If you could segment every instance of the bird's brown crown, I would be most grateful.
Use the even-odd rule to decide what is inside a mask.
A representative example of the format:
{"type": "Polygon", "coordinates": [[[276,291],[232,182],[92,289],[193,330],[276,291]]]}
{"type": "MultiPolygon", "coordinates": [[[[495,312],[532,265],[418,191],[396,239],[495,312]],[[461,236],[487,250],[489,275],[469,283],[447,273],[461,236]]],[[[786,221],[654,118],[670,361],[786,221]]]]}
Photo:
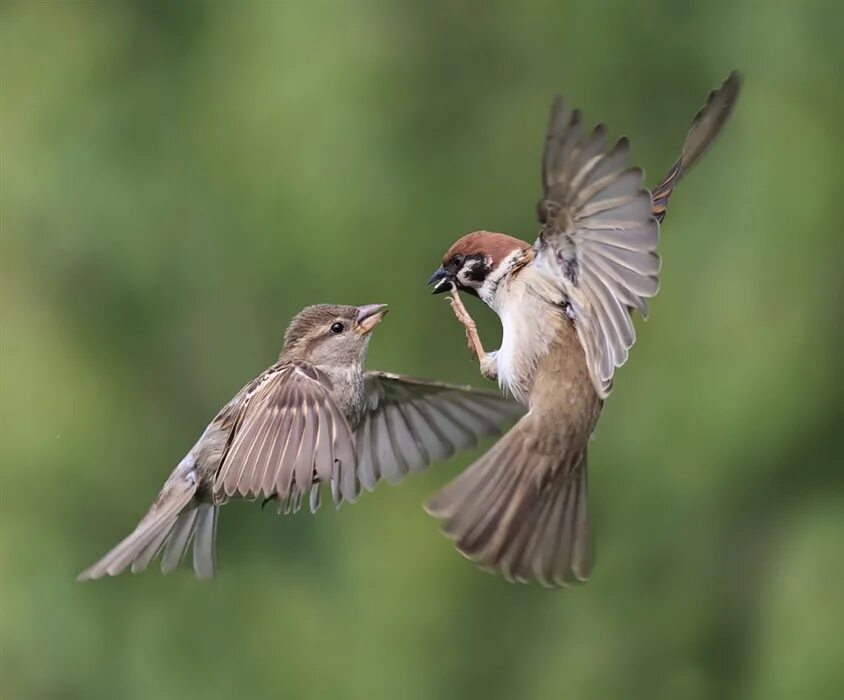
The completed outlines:
{"type": "Polygon", "coordinates": [[[504,234],[486,231],[475,231],[464,236],[455,242],[448,250],[443,258],[444,266],[457,255],[468,257],[475,255],[481,255],[488,256],[492,262],[491,266],[494,270],[499,263],[515,250],[526,250],[531,247],[528,243],[508,235],[504,234]]]}

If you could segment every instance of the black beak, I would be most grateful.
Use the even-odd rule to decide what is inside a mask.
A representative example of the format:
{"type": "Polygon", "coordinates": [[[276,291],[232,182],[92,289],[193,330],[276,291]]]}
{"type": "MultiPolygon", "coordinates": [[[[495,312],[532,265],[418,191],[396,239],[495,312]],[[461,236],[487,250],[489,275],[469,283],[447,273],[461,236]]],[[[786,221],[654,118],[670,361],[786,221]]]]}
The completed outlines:
{"type": "Polygon", "coordinates": [[[433,294],[443,293],[450,290],[454,285],[450,276],[442,266],[432,274],[427,283],[428,286],[433,285],[434,287],[432,291],[433,294]]]}

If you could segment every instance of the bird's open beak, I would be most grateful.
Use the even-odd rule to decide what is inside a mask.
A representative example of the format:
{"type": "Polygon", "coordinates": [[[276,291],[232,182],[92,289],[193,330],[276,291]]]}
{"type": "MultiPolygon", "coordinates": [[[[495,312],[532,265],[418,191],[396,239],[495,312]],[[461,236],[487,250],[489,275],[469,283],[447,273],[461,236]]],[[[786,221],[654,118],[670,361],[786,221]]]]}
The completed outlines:
{"type": "Polygon", "coordinates": [[[429,286],[433,285],[432,295],[446,292],[453,286],[453,282],[450,276],[441,265],[431,276],[426,284],[429,286]]]}
{"type": "Polygon", "coordinates": [[[380,322],[389,310],[387,304],[370,304],[359,307],[356,319],[357,326],[360,333],[364,335],[372,331],[380,322]]]}

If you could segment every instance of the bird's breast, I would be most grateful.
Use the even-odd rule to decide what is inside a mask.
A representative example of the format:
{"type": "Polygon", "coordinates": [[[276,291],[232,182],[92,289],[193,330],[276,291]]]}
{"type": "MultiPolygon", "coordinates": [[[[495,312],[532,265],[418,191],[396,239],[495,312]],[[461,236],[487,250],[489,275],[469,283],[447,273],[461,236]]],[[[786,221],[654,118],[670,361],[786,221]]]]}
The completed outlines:
{"type": "Polygon", "coordinates": [[[364,381],[362,368],[358,366],[348,367],[325,370],[332,382],[331,397],[343,413],[353,430],[357,428],[365,408],[365,402],[364,381]]]}
{"type": "Polygon", "coordinates": [[[529,285],[520,282],[511,284],[499,298],[498,311],[502,325],[502,344],[496,356],[499,384],[521,402],[527,404],[533,385],[538,367],[547,354],[562,324],[567,323],[559,307],[538,295],[529,285]]]}

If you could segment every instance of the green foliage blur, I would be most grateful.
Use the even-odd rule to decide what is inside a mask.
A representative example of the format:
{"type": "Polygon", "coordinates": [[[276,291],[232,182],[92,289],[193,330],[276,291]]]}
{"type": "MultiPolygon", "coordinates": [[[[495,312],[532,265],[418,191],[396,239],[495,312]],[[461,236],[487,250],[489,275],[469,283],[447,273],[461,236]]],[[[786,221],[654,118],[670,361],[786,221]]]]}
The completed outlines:
{"type": "MultiPolygon", "coordinates": [[[[844,4],[830,0],[495,2],[32,2],[5,2],[0,10],[2,117],[2,505],[0,509],[1,695],[5,700],[52,698],[329,698],[822,699],[844,697],[844,449],[842,445],[842,253],[844,4]],[[273,362],[288,318],[307,304],[389,302],[393,311],[376,333],[368,366],[452,381],[483,383],[446,304],[423,286],[448,244],[480,227],[534,239],[540,148],[551,96],[558,91],[631,142],[653,185],[672,163],[694,112],[734,66],[746,75],[741,103],[723,138],[675,192],[662,232],[662,287],[592,442],[590,489],[597,562],[591,582],[562,592],[505,583],[461,559],[419,504],[466,465],[479,450],[362,498],[355,506],[286,518],[240,502],[221,511],[218,579],[197,583],[188,567],[167,578],[153,571],[82,585],[74,577],[132,529],[171,469],[217,410],[244,382],[273,362]]],[[[470,300],[488,346],[496,347],[500,327],[491,312],[470,300]]]]}

